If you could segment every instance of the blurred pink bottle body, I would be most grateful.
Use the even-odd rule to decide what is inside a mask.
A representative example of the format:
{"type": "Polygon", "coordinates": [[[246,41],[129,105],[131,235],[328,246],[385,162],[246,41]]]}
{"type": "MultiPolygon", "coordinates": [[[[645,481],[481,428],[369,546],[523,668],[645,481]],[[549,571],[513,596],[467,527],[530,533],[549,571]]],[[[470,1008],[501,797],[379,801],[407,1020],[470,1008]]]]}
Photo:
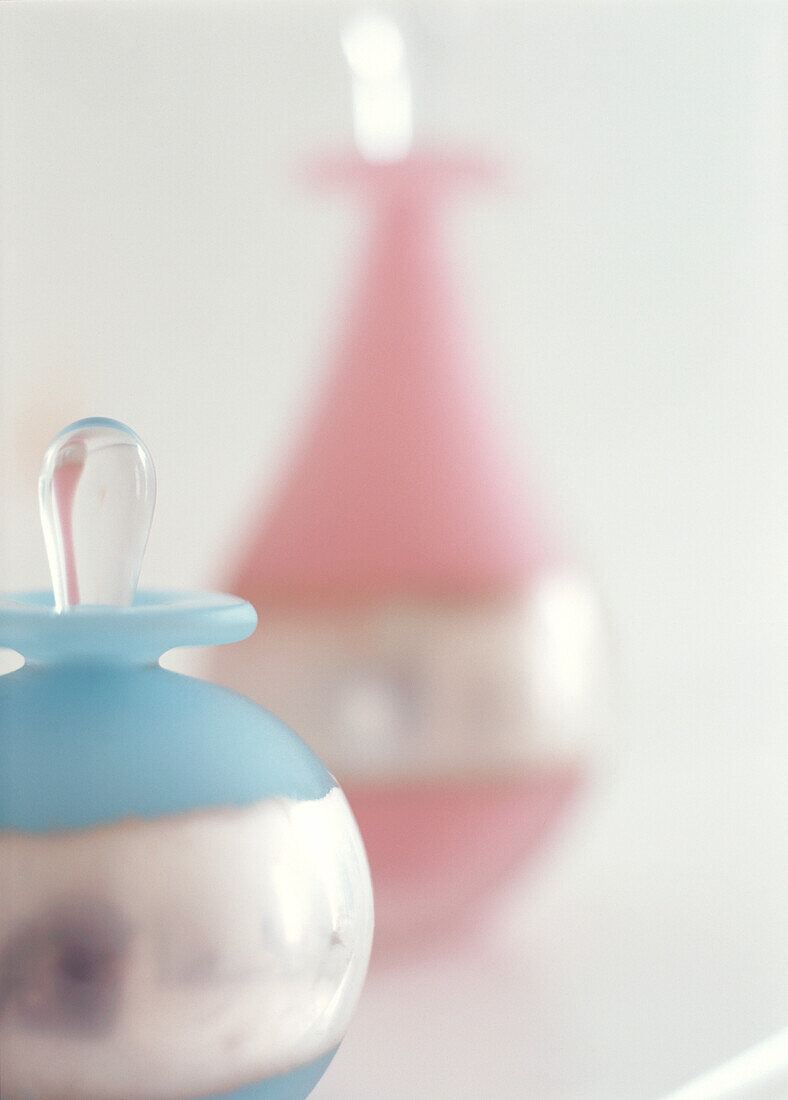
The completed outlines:
{"type": "Polygon", "coordinates": [[[259,701],[300,731],[342,781],[366,842],[375,889],[377,943],[417,939],[472,917],[496,885],[526,860],[552,828],[580,783],[584,757],[582,740],[594,715],[600,645],[598,604],[585,578],[558,553],[536,508],[527,503],[477,387],[440,243],[436,215],[449,190],[490,176],[484,164],[472,159],[413,155],[394,163],[370,163],[357,158],[321,165],[320,180],[354,185],[373,204],[373,227],[370,248],[333,365],[304,440],[274,497],[250,531],[229,587],[256,605],[262,625],[253,639],[219,653],[212,675],[259,701]]]}

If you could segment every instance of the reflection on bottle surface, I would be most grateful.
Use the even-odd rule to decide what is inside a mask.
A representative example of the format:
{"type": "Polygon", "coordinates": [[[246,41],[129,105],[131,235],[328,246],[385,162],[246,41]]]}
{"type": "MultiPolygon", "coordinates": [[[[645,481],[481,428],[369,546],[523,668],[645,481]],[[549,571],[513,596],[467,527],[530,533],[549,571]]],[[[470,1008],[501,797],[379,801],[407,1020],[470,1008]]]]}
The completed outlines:
{"type": "Polygon", "coordinates": [[[39,1100],[180,1100],[221,1091],[280,1074],[320,1058],[339,1044],[360,991],[371,941],[370,907],[348,908],[351,898],[366,900],[365,863],[357,832],[348,830],[347,803],[336,786],[323,799],[301,802],[273,798],[242,809],[220,808],[150,821],[134,820],[68,833],[37,835],[0,833],[0,880],[4,884],[0,917],[0,1059],[4,1099],[33,1095],[39,1100]]]}

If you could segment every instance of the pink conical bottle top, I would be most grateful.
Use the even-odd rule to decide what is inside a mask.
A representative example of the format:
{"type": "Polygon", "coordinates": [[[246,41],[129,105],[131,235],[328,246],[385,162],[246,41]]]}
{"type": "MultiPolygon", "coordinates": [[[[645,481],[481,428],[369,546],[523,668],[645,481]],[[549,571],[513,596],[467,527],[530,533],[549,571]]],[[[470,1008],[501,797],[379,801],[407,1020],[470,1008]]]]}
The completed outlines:
{"type": "Polygon", "coordinates": [[[120,422],[103,418],[89,418],[70,425],[53,440],[43,459],[39,483],[40,510],[57,610],[66,611],[80,605],[107,605],[128,606],[132,604],[153,515],[156,492],[155,470],[148,450],[136,434],[120,422]]]}
{"type": "Polygon", "coordinates": [[[439,199],[460,180],[485,178],[489,171],[478,159],[421,155],[391,164],[371,164],[356,157],[325,163],[317,171],[323,180],[347,180],[362,187],[375,205],[371,245],[328,380],[301,446],[270,508],[261,513],[233,582],[233,589],[258,602],[331,600],[373,595],[466,595],[519,588],[546,559],[555,557],[536,509],[524,501],[521,484],[510,465],[475,378],[462,317],[451,290],[451,280],[435,229],[439,199]]]}

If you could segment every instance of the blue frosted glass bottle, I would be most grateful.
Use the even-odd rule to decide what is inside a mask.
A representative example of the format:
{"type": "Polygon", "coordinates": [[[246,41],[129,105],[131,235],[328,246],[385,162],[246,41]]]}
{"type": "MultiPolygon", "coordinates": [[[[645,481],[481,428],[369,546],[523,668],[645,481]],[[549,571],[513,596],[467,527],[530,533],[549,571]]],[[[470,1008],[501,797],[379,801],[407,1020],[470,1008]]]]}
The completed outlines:
{"type": "Polygon", "coordinates": [[[344,1035],[366,974],[372,935],[372,895],[364,848],[342,792],[312,751],[275,717],[237,694],[160,668],[159,656],[173,647],[232,642],[252,633],[257,619],[249,603],[222,595],[134,592],[156,496],[151,457],[137,436],[118,422],[91,418],[64,429],[46,453],[41,480],[41,509],[55,593],[23,594],[0,602],[0,643],[23,654],[25,666],[0,678],[0,1098],[19,1100],[303,1100],[320,1078],[344,1035]]]}

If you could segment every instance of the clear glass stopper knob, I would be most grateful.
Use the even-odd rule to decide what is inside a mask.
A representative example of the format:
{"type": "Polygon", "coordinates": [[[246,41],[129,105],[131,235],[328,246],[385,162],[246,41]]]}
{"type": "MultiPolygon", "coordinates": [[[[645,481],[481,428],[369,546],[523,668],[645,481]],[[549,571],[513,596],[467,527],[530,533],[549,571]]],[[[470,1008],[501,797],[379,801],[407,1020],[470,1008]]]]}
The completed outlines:
{"type": "Polygon", "coordinates": [[[62,612],[78,605],[128,605],[132,604],[155,506],[156,480],[154,467],[147,448],[133,431],[120,422],[103,418],[89,418],[72,424],[57,435],[44,455],[39,481],[40,514],[45,539],[57,610],[62,612]]]}

